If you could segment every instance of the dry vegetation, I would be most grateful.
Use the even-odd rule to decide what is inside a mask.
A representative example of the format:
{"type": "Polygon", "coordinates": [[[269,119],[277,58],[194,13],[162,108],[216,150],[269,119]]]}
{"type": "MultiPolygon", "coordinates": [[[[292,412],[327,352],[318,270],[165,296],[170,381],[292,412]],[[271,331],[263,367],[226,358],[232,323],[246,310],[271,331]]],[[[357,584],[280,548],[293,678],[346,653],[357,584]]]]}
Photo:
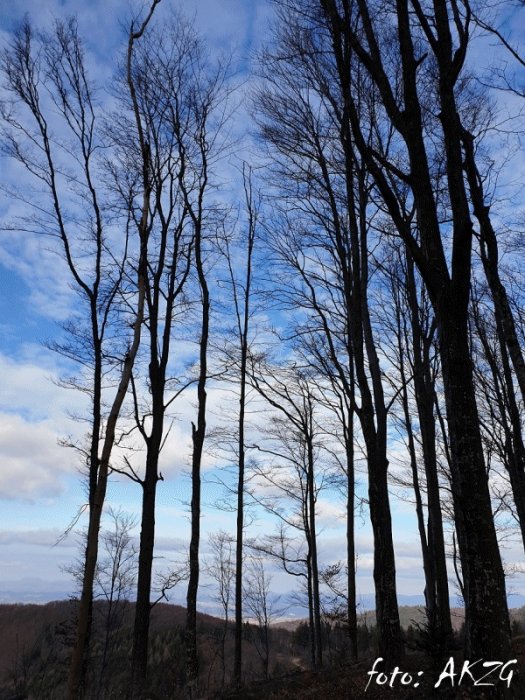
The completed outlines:
{"type": "MultiPolygon", "coordinates": [[[[309,670],[308,629],[304,620],[283,621],[272,626],[269,678],[264,678],[263,667],[256,643],[257,627],[245,625],[246,664],[245,685],[239,693],[231,690],[234,635],[231,623],[228,628],[224,650],[224,678],[223,673],[221,640],[224,628],[224,620],[205,614],[199,614],[200,693],[203,698],[228,698],[232,700],[279,700],[289,698],[356,698],[364,696],[374,657],[373,643],[376,632],[373,611],[359,617],[360,661],[353,664],[347,663],[347,644],[344,633],[333,629],[325,642],[328,651],[325,668],[317,671],[309,670]]],[[[57,601],[45,605],[17,604],[0,606],[0,700],[20,700],[24,699],[55,700],[60,697],[65,684],[75,618],[75,601],[57,601]]],[[[176,605],[160,604],[153,609],[150,647],[152,692],[147,698],[169,699],[179,697],[185,682],[184,624],[186,609],[176,605]]],[[[89,697],[123,698],[128,689],[134,604],[123,603],[118,627],[111,636],[106,670],[100,680],[105,605],[98,602],[95,606],[95,628],[89,697]]],[[[421,698],[426,697],[456,698],[469,697],[467,688],[452,690],[447,682],[438,690],[433,687],[445,662],[431,659],[422,647],[425,643],[417,628],[425,622],[421,608],[405,607],[401,609],[401,619],[405,630],[406,654],[402,669],[415,675],[420,669],[425,672],[419,687],[407,689],[370,684],[365,697],[421,698]]],[[[523,670],[525,663],[525,607],[512,611],[515,656],[523,670]]],[[[523,698],[519,675],[514,676],[511,687],[514,698],[523,698]]],[[[461,610],[457,609],[454,617],[460,630],[461,610]]],[[[456,665],[461,664],[461,654],[455,651],[456,665]]]]}

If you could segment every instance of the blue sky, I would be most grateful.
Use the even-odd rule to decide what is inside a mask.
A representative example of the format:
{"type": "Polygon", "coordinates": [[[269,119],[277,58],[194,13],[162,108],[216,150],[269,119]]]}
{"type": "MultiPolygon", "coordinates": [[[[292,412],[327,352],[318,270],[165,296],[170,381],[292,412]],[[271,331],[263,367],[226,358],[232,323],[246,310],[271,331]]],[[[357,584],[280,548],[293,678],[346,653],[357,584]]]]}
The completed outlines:
{"type": "MultiPolygon", "coordinates": [[[[77,555],[78,547],[74,536],[56,543],[85,500],[76,452],[58,445],[59,439],[82,437],[85,426],[68,416],[82,413],[86,405],[81,395],[56,385],[58,378],[70,369],[65,360],[45,348],[44,342],[57,337],[60,321],[68,316],[75,304],[68,282],[42,237],[1,232],[0,243],[0,437],[0,600],[33,600],[63,597],[72,590],[71,579],[60,570],[77,555]]],[[[87,3],[77,0],[19,0],[3,7],[0,22],[0,41],[5,42],[17,22],[28,12],[35,26],[46,28],[55,17],[77,14],[81,36],[86,37],[90,68],[109,81],[125,35],[123,27],[131,15],[131,2],[124,0],[97,0],[87,3]]],[[[194,17],[212,52],[232,52],[239,72],[247,77],[250,58],[265,34],[271,10],[268,0],[205,0],[199,3],[188,0],[177,4],[185,14],[194,17]]],[[[179,416],[165,451],[161,468],[165,477],[158,490],[157,545],[160,566],[178,557],[189,537],[186,503],[189,499],[189,483],[183,472],[189,467],[190,425],[194,413],[190,399],[182,401],[177,409],[179,416]]],[[[413,505],[393,497],[394,533],[397,555],[399,594],[422,594],[423,582],[413,505]]],[[[344,505],[328,492],[319,502],[320,554],[323,564],[345,558],[344,505]]],[[[234,515],[211,507],[218,495],[213,482],[214,472],[224,465],[210,454],[205,459],[206,472],[203,499],[208,505],[203,518],[203,550],[206,554],[206,533],[224,529],[234,531],[234,515]]],[[[368,522],[358,521],[358,588],[363,595],[372,593],[372,540],[368,522]]],[[[108,505],[120,506],[130,512],[139,512],[140,491],[133,482],[114,477],[108,491],[108,505]]],[[[7,219],[17,211],[17,205],[0,193],[0,218],[7,219]]],[[[225,398],[224,390],[211,388],[210,408],[217,412],[225,398]]],[[[287,576],[275,570],[273,584],[277,592],[291,589],[287,576]]],[[[521,561],[519,546],[511,543],[506,553],[508,562],[521,561]]],[[[10,181],[18,177],[11,165],[2,158],[1,171],[10,181]]],[[[241,111],[237,116],[236,129],[250,128],[249,118],[241,111]]],[[[163,0],[157,13],[170,13],[170,0],[163,0]]],[[[254,532],[271,527],[265,518],[257,522],[254,532]]]]}

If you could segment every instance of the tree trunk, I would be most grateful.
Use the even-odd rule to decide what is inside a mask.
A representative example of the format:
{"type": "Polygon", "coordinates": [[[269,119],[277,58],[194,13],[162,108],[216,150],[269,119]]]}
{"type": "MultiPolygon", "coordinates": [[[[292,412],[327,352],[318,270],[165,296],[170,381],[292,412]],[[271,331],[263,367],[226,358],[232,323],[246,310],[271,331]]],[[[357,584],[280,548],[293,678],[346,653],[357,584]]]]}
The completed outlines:
{"type": "Polygon", "coordinates": [[[315,669],[316,665],[316,647],[315,620],[313,594],[311,558],[310,550],[307,557],[307,592],[308,602],[309,624],[310,659],[312,668],[315,669]]]}
{"type": "Polygon", "coordinates": [[[367,449],[369,481],[369,493],[370,512],[374,538],[374,578],[376,594],[376,615],[378,630],[378,653],[384,660],[385,668],[391,669],[398,664],[403,655],[403,648],[396,592],[396,577],[395,558],[392,540],[392,533],[387,476],[388,462],[383,455],[377,455],[373,449],[367,449]]]}
{"type": "MultiPolygon", "coordinates": [[[[158,480],[158,461],[161,439],[163,430],[162,425],[156,425],[148,443],[145,478],[142,483],[142,509],[138,572],[133,641],[131,693],[133,697],[140,697],[146,685],[148,658],[149,631],[151,608],[150,600],[154,549],[155,527],[155,513],[156,491],[158,480]]],[[[154,424],[158,418],[154,415],[154,424]]]]}
{"type": "Polygon", "coordinates": [[[98,539],[103,508],[106,492],[110,458],[114,443],[117,422],[131,376],[134,361],[139,347],[141,330],[144,299],[144,276],[143,262],[146,258],[141,255],[142,262],[139,262],[139,294],[137,315],[134,325],[134,339],[125,361],[116,395],[108,419],[104,443],[100,460],[99,476],[89,520],[82,591],[79,606],[75,644],[73,650],[69,672],[67,695],[68,700],[77,700],[81,691],[82,672],[89,634],[95,574],[98,556],[98,539]]]}
{"type": "Polygon", "coordinates": [[[475,400],[471,359],[467,339],[466,319],[459,315],[455,299],[447,305],[446,323],[442,320],[439,327],[441,355],[451,456],[452,487],[456,517],[461,520],[464,540],[465,555],[462,559],[466,604],[469,619],[466,631],[465,650],[466,658],[510,658],[510,630],[503,569],[493,521],[489,489],[484,463],[478,413],[475,400]]]}
{"type": "Polygon", "coordinates": [[[525,360],[517,333],[514,319],[505,287],[501,280],[498,267],[499,263],[498,242],[490,216],[490,207],[485,204],[481,177],[476,166],[474,151],[474,139],[467,131],[463,130],[463,142],[465,154],[465,167],[475,214],[480,226],[480,253],[485,273],[491,292],[496,314],[499,322],[498,333],[506,344],[523,400],[525,401],[525,360]]]}
{"type": "Polygon", "coordinates": [[[306,436],[307,442],[307,488],[309,504],[309,528],[312,588],[313,615],[314,627],[315,651],[315,667],[322,667],[322,635],[320,605],[319,576],[318,567],[317,545],[316,534],[316,520],[315,505],[316,501],[315,492],[314,459],[312,439],[311,433],[306,436]]]}
{"type": "Polygon", "coordinates": [[[192,423],[192,436],[193,446],[191,479],[192,487],[191,510],[191,536],[189,552],[189,577],[187,593],[186,640],[187,668],[187,685],[190,698],[195,697],[199,671],[197,640],[197,600],[200,568],[199,559],[201,504],[201,465],[206,429],[206,402],[207,358],[209,331],[210,299],[202,258],[202,235],[201,222],[197,222],[195,234],[195,247],[196,265],[202,299],[201,331],[199,349],[199,376],[197,389],[198,412],[196,425],[192,423]]]}
{"type": "Polygon", "coordinates": [[[246,402],[248,346],[248,337],[250,314],[250,301],[252,278],[252,259],[256,227],[255,213],[253,208],[251,184],[251,179],[245,177],[245,188],[249,218],[249,224],[245,280],[242,317],[238,316],[241,355],[238,430],[238,471],[237,494],[236,547],[235,602],[234,683],[239,688],[242,681],[243,601],[242,585],[243,581],[243,548],[244,524],[245,458],[246,454],[245,439],[245,424],[246,402]]]}
{"type": "MultiPolygon", "coordinates": [[[[346,525],[347,555],[347,620],[350,645],[350,658],[353,662],[358,660],[357,634],[357,601],[355,559],[355,517],[354,513],[355,503],[355,478],[354,455],[354,411],[351,406],[348,415],[345,438],[346,456],[347,482],[346,525]]],[[[353,372],[350,381],[352,388],[354,387],[353,372]]]]}
{"type": "Polygon", "coordinates": [[[379,635],[379,655],[383,658],[387,669],[393,668],[401,661],[404,652],[397,600],[395,557],[388,485],[387,430],[387,415],[379,360],[373,336],[368,300],[368,250],[367,239],[368,229],[366,210],[368,202],[363,171],[357,170],[359,199],[357,205],[353,204],[353,190],[347,184],[348,200],[352,204],[349,215],[352,240],[353,275],[353,301],[351,309],[353,317],[353,354],[362,403],[360,419],[367,452],[369,505],[374,538],[374,578],[376,594],[376,616],[379,635]],[[371,381],[367,378],[365,358],[365,351],[371,381]]]}
{"type": "Polygon", "coordinates": [[[234,681],[236,686],[240,687],[242,680],[242,650],[243,632],[242,628],[243,616],[243,593],[242,589],[243,559],[244,513],[245,452],[244,437],[244,427],[246,380],[246,346],[243,342],[241,362],[241,388],[239,422],[239,449],[237,495],[236,544],[235,602],[235,636],[234,659],[234,681]]]}
{"type": "Polygon", "coordinates": [[[434,615],[428,618],[436,640],[441,648],[449,646],[453,638],[450,609],[446,555],[440,497],[436,452],[436,434],[433,408],[434,400],[434,383],[431,373],[430,349],[432,345],[432,331],[426,337],[420,322],[413,261],[407,251],[407,294],[410,305],[414,372],[414,385],[421,435],[427,489],[428,525],[427,541],[430,553],[430,564],[433,581],[432,597],[435,602],[434,615]]]}

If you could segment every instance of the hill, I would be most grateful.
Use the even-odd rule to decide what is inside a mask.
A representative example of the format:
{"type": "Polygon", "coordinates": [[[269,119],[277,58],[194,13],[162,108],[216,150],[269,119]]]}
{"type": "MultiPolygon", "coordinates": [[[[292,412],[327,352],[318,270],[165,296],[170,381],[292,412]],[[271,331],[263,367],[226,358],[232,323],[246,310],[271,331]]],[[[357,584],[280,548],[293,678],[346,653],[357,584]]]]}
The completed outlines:
{"type": "MultiPolygon", "coordinates": [[[[325,628],[325,669],[316,673],[309,671],[309,643],[308,626],[305,620],[283,620],[269,630],[268,680],[265,671],[263,639],[257,627],[246,623],[244,631],[244,678],[246,685],[241,695],[226,693],[231,678],[233,654],[233,628],[222,619],[203,613],[198,613],[202,697],[261,698],[299,698],[314,697],[331,699],[361,697],[374,658],[375,632],[375,613],[367,612],[359,616],[358,640],[361,662],[349,667],[347,638],[343,627],[325,628]]],[[[45,605],[29,604],[0,605],[0,700],[22,699],[55,700],[62,696],[67,674],[75,621],[75,603],[71,601],[56,601],[45,605]]],[[[108,626],[108,606],[99,601],[95,603],[91,664],[88,685],[92,690],[85,698],[97,696],[106,700],[123,697],[128,682],[134,608],[133,603],[125,602],[120,605],[112,622],[108,626]]],[[[185,683],[184,627],[186,611],[182,606],[163,603],[155,606],[152,612],[150,647],[150,683],[156,699],[180,697],[185,683]]],[[[424,610],[418,606],[402,606],[399,611],[409,642],[407,661],[412,666],[426,668],[432,663],[418,648],[418,627],[424,620],[424,610]]],[[[510,611],[515,635],[525,630],[525,607],[510,611]]],[[[525,656],[525,637],[516,637],[521,661],[525,656]]],[[[454,609],[455,628],[459,629],[463,620],[462,609],[454,609]]],[[[378,698],[377,688],[366,694],[378,698]]]]}

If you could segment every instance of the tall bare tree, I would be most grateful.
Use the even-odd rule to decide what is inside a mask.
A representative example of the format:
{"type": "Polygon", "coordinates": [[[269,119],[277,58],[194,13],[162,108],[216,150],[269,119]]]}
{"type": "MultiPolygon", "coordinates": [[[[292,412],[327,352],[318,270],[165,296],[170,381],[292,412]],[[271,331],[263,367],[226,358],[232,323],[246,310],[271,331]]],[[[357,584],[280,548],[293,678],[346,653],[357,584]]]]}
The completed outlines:
{"type": "MultiPolygon", "coordinates": [[[[346,407],[347,473],[350,477],[348,515],[353,521],[353,429],[348,431],[350,415],[358,418],[366,446],[370,512],[376,542],[374,570],[380,653],[389,663],[398,660],[403,652],[396,593],[395,562],[388,488],[388,401],[385,394],[382,369],[370,313],[369,292],[371,274],[368,254],[375,243],[370,222],[374,205],[370,198],[371,182],[367,168],[348,132],[349,126],[340,107],[342,100],[341,90],[334,78],[334,62],[319,52],[315,26],[306,20],[302,8],[292,3],[284,3],[280,14],[281,22],[275,51],[263,55],[263,69],[268,85],[258,98],[262,133],[272,148],[275,169],[279,174],[279,195],[286,211],[275,224],[272,247],[285,272],[278,292],[299,314],[298,334],[313,333],[324,338],[320,345],[327,356],[323,366],[343,387],[346,407]]],[[[369,86],[363,81],[360,87],[360,99],[367,106],[369,86]]],[[[349,578],[354,570],[354,561],[348,563],[349,578]]]]}
{"type": "Polygon", "coordinates": [[[130,383],[134,363],[139,349],[144,312],[147,248],[149,233],[149,212],[151,192],[151,185],[149,169],[149,147],[145,139],[139,115],[136,94],[131,71],[134,44],[141,38],[152,16],[156,6],[160,0],[154,0],[146,17],[136,32],[133,22],[129,33],[127,57],[127,81],[132,102],[142,164],[140,216],[136,218],[138,222],[139,253],[137,267],[136,302],[133,326],[133,337],[123,364],[122,371],[113,403],[106,424],[106,431],[99,464],[99,471],[89,523],[86,551],[86,559],[83,586],[79,609],[76,641],[72,657],[68,685],[68,697],[73,700],[79,695],[86,646],[89,636],[90,614],[93,592],[93,585],[98,555],[98,537],[103,506],[106,493],[111,454],[115,442],[117,421],[130,383]]]}
{"type": "MultiPolygon", "coordinates": [[[[130,467],[129,476],[140,484],[142,489],[142,513],[137,594],[132,662],[133,684],[139,693],[146,680],[155,526],[155,506],[157,485],[162,476],[159,471],[159,458],[168,433],[166,426],[168,409],[191,380],[171,376],[170,369],[176,365],[176,346],[173,341],[176,319],[189,313],[185,286],[190,274],[193,231],[189,210],[196,186],[194,174],[199,167],[192,154],[206,124],[200,122],[202,102],[211,99],[203,73],[200,43],[192,27],[179,16],[170,29],[150,29],[135,56],[131,71],[135,83],[140,117],[149,148],[149,165],[152,189],[147,257],[146,297],[147,365],[147,392],[141,391],[142,378],[137,370],[132,381],[136,427],[146,445],[145,467],[143,477],[130,467]],[[187,191],[183,193],[181,180],[187,191]]],[[[128,127],[125,121],[119,125],[120,132],[128,127]]]]}
{"type": "Polygon", "coordinates": [[[260,478],[278,489],[295,504],[290,517],[285,517],[280,508],[262,500],[261,504],[274,513],[287,525],[291,525],[303,532],[307,551],[306,557],[308,604],[311,621],[312,659],[314,668],[321,666],[323,655],[320,601],[320,587],[317,528],[316,503],[323,476],[318,473],[319,454],[321,450],[320,431],[316,418],[317,398],[307,372],[295,366],[275,370],[268,363],[252,359],[249,375],[250,382],[276,413],[265,432],[276,448],[258,448],[263,452],[277,459],[276,467],[272,469],[266,464],[256,471],[260,478]]]}
{"type": "Polygon", "coordinates": [[[229,116],[228,110],[226,82],[228,64],[219,62],[214,68],[209,68],[203,53],[196,66],[202,70],[202,82],[194,86],[192,112],[194,140],[191,146],[187,145],[179,134],[178,146],[186,162],[186,168],[179,172],[179,187],[192,229],[193,243],[192,261],[200,312],[196,386],[197,390],[197,421],[192,423],[191,510],[191,533],[189,551],[189,576],[187,592],[187,614],[185,634],[187,661],[188,694],[192,697],[196,690],[199,670],[197,640],[197,600],[200,570],[199,555],[201,507],[201,467],[206,431],[206,415],[209,341],[210,335],[211,294],[208,279],[212,249],[216,240],[218,228],[224,223],[224,213],[219,205],[212,206],[209,197],[212,186],[211,178],[217,161],[223,157],[228,147],[223,128],[229,116]]]}
{"type": "Polygon", "coordinates": [[[425,579],[425,597],[429,635],[434,653],[444,653],[451,647],[452,635],[446,557],[437,454],[434,403],[437,370],[434,355],[435,320],[424,288],[417,280],[413,262],[402,244],[394,248],[388,271],[391,280],[393,311],[393,342],[392,357],[396,362],[399,374],[395,380],[400,384],[399,395],[402,412],[402,424],[409,455],[425,579]],[[422,456],[424,477],[419,475],[420,452],[422,456]],[[417,413],[417,424],[412,418],[417,413]],[[414,398],[414,404],[411,399],[411,387],[414,398]],[[426,491],[426,504],[422,492],[426,491]]]}
{"type": "Polygon", "coordinates": [[[470,39],[470,8],[462,2],[441,0],[432,4],[411,0],[397,2],[393,8],[395,23],[389,23],[375,2],[321,0],[314,11],[335,58],[349,133],[370,170],[398,233],[406,244],[425,283],[436,314],[447,411],[455,517],[463,535],[459,540],[465,583],[467,618],[466,650],[468,655],[479,657],[496,654],[506,659],[510,651],[510,631],[503,570],[494,526],[475,397],[467,325],[472,266],[473,223],[470,215],[468,189],[464,176],[465,130],[458,105],[458,88],[470,39]],[[380,156],[370,144],[359,117],[351,75],[357,64],[368,74],[380,96],[384,115],[392,125],[405,153],[406,170],[380,156]],[[430,137],[439,132],[446,181],[447,205],[451,223],[450,250],[442,226],[430,166],[434,145],[430,137]],[[420,239],[415,237],[389,181],[391,177],[410,187],[420,239]],[[429,123],[430,115],[424,111],[422,88],[428,78],[436,97],[438,118],[429,123]]]}
{"type": "Polygon", "coordinates": [[[231,348],[229,341],[226,350],[226,362],[233,367],[232,381],[238,383],[239,393],[239,406],[237,416],[237,440],[234,450],[237,461],[237,485],[235,579],[235,622],[234,681],[237,687],[241,686],[242,678],[243,613],[243,564],[244,558],[243,543],[245,527],[245,507],[246,455],[247,451],[245,441],[248,380],[248,361],[253,302],[254,250],[256,242],[261,199],[259,194],[254,191],[253,171],[243,162],[243,180],[245,203],[246,231],[233,250],[227,237],[223,251],[228,271],[228,281],[233,302],[235,340],[231,348]],[[237,257],[240,251],[243,255],[241,273],[237,272],[240,262],[237,257]]]}
{"type": "MultiPolygon", "coordinates": [[[[122,354],[114,364],[113,379],[116,383],[112,398],[103,397],[103,379],[107,371],[109,325],[124,278],[128,246],[132,245],[133,230],[130,210],[124,218],[124,235],[119,247],[110,246],[110,236],[100,166],[95,153],[101,142],[100,115],[94,96],[94,89],[85,70],[83,49],[74,19],[64,24],[57,21],[53,35],[39,37],[36,41],[30,24],[26,19],[3,57],[3,67],[10,91],[28,111],[33,123],[29,126],[12,111],[3,114],[9,127],[8,149],[46,189],[51,207],[39,209],[44,215],[40,223],[43,231],[57,237],[61,244],[64,259],[75,286],[88,309],[86,330],[70,325],[73,342],[56,348],[72,358],[80,351],[81,362],[89,367],[92,379],[88,390],[92,403],[90,443],[86,456],[89,474],[89,518],[82,592],[79,605],[76,641],[71,662],[68,696],[75,699],[80,691],[90,633],[93,589],[98,553],[98,536],[118,418],[125,398],[140,340],[144,306],[145,252],[148,233],[147,224],[150,188],[148,175],[147,146],[139,129],[138,136],[142,158],[142,201],[140,221],[136,233],[136,246],[139,251],[135,286],[136,294],[122,354]],[[62,125],[75,149],[68,163],[59,154],[63,144],[57,139],[51,115],[45,113],[51,105],[62,119],[62,125]],[[74,238],[72,223],[77,229],[77,221],[67,213],[72,204],[87,212],[84,224],[85,234],[74,238]],[[117,276],[107,272],[116,266],[117,276]],[[72,168],[69,178],[62,174],[72,168]],[[103,406],[109,403],[109,408],[105,414],[103,406]],[[29,145],[28,151],[19,138],[29,145]]],[[[138,33],[131,29],[128,45],[128,64],[131,59],[134,43],[142,34],[159,0],[155,0],[138,33]]],[[[133,85],[130,79],[128,88],[133,95],[133,85]]]]}

